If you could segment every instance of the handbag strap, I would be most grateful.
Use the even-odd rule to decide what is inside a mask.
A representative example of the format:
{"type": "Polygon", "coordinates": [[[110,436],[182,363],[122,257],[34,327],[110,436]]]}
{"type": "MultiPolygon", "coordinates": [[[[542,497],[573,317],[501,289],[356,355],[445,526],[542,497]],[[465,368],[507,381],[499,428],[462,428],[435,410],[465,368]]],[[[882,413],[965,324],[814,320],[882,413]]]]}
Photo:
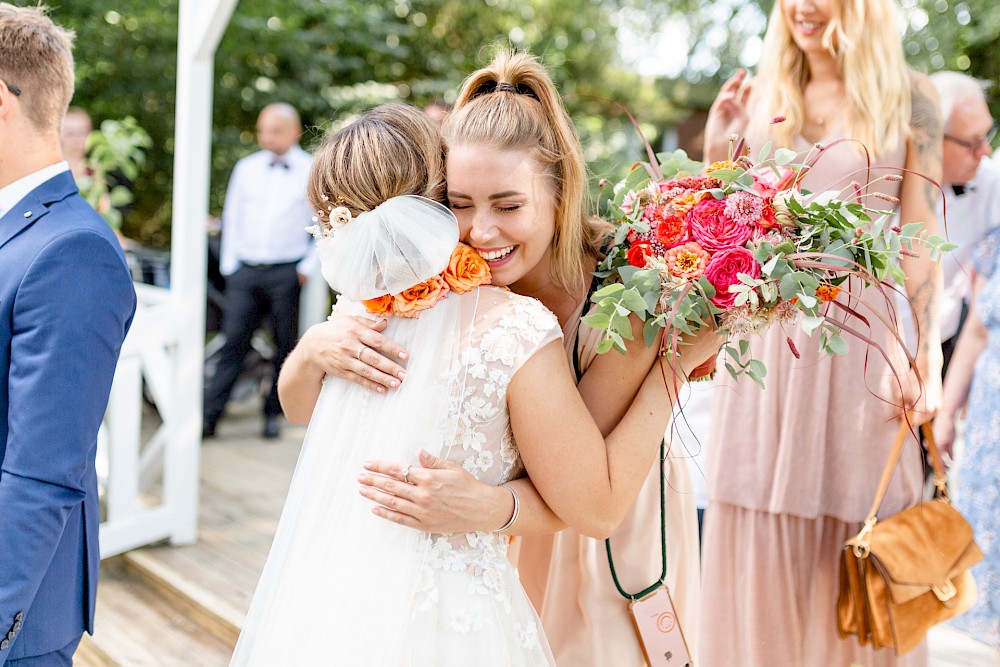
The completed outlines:
{"type": "MultiPolygon", "coordinates": [[[[866,531],[877,521],[876,516],[884,497],[909,435],[911,434],[911,425],[907,419],[902,419],[898,432],[881,478],[874,500],[865,522],[866,531]]],[[[929,423],[924,423],[921,428],[935,474],[934,482],[940,496],[947,497],[947,491],[946,486],[947,478],[939,452],[929,423]]]]}

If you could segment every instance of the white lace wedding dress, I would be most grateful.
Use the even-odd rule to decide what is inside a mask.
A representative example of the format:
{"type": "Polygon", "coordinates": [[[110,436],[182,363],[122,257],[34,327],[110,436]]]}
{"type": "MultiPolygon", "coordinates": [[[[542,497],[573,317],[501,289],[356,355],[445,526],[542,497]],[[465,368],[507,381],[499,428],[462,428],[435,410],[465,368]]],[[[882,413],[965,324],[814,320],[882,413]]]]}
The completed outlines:
{"type": "MultiPolygon", "coordinates": [[[[378,395],[337,379],[327,378],[310,425],[275,540],[232,662],[236,665],[303,665],[467,667],[554,665],[537,616],[507,558],[508,536],[487,532],[446,535],[421,533],[372,516],[371,503],[358,494],[357,476],[368,458],[414,462],[419,447],[455,462],[487,484],[498,485],[524,474],[506,408],[506,390],[517,369],[543,346],[562,337],[556,318],[538,302],[491,286],[460,295],[452,294],[416,319],[391,318],[386,334],[412,352],[406,378],[399,391],[378,395]]],[[[358,304],[342,300],[338,308],[362,312],[358,304]]]]}

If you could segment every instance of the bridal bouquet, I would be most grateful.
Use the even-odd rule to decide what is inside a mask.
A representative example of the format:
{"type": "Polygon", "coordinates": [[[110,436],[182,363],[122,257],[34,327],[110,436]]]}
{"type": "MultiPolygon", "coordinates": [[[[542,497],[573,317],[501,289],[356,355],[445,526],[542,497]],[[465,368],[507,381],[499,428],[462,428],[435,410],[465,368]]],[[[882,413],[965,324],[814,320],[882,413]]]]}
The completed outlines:
{"type": "MultiPolygon", "coordinates": [[[[845,332],[869,340],[844,322],[852,317],[868,322],[857,310],[856,286],[903,284],[905,277],[897,262],[901,255],[914,255],[913,243],[919,241],[931,248],[933,256],[955,247],[936,236],[926,237],[918,223],[895,227],[890,209],[897,199],[852,183],[845,192],[808,193],[798,185],[815,156],[779,148],[769,160],[771,145],[765,145],[756,163],[745,156],[704,166],[678,151],[636,166],[625,180],[614,185],[610,206],[615,230],[614,245],[597,272],[609,282],[594,294],[595,309],[582,321],[604,333],[598,351],[625,350],[624,341],[633,339],[630,313],[643,320],[645,341],[651,345],[659,329],[667,330],[664,346],[668,355],[676,354],[678,336],[711,324],[727,336],[725,366],[733,377],[745,373],[763,387],[764,364],[749,357],[748,335],[760,332],[772,324],[800,322],[807,334],[819,333],[819,346],[829,355],[846,352],[845,332]],[[837,300],[844,289],[851,298],[837,300]],[[873,208],[872,198],[886,203],[873,208]],[[845,317],[831,317],[837,310],[845,317]]],[[[798,356],[794,343],[788,338],[790,352],[798,356]]],[[[883,179],[901,181],[901,176],[887,175],[883,179]]]]}

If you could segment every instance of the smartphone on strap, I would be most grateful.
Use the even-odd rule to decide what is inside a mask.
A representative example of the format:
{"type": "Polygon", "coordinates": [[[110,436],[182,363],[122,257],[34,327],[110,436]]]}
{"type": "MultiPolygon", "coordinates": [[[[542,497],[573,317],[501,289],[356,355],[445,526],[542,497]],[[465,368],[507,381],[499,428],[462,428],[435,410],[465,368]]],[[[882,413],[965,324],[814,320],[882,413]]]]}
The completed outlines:
{"type": "Polygon", "coordinates": [[[661,586],[640,599],[632,600],[629,604],[630,611],[644,654],[650,667],[694,667],[670,594],[666,586],[661,586]]]}

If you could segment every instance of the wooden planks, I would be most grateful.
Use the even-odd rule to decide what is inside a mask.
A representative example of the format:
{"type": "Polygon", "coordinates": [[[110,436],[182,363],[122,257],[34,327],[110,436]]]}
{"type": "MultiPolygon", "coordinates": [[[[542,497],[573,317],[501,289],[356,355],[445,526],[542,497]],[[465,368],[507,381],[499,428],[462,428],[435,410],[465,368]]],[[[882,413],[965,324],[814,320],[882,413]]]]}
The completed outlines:
{"type": "Polygon", "coordinates": [[[260,419],[258,411],[238,404],[231,418],[221,423],[218,438],[205,442],[201,448],[200,520],[198,544],[175,547],[164,544],[139,549],[102,563],[94,638],[86,638],[74,661],[78,667],[227,666],[273,537],[306,428],[285,425],[280,440],[264,440],[259,437],[260,419]]]}

